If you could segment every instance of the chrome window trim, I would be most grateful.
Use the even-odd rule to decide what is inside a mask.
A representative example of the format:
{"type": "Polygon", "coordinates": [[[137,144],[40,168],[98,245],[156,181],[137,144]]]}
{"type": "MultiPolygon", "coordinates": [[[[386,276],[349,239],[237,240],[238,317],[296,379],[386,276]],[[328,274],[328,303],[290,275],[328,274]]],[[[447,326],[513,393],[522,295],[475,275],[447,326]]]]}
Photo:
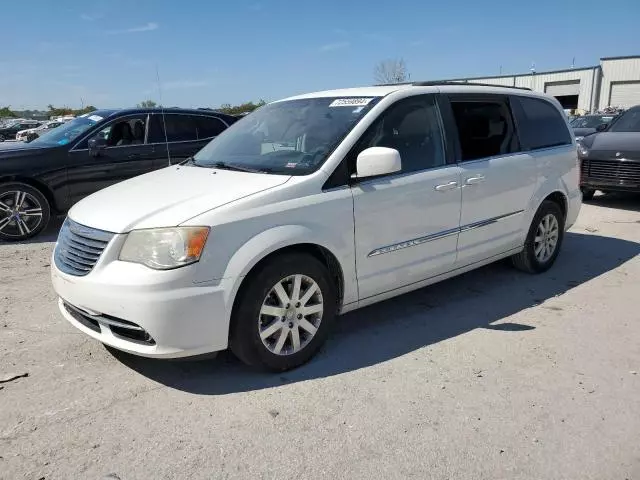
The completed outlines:
{"type": "Polygon", "coordinates": [[[455,165],[460,166],[468,165],[478,163],[489,161],[494,159],[498,159],[520,155],[527,154],[531,154],[535,152],[540,152],[554,150],[562,148],[572,147],[576,147],[572,144],[564,144],[560,145],[551,147],[546,147],[539,149],[525,150],[521,150],[514,152],[498,155],[488,157],[484,157],[468,161],[458,160],[455,165]]]}
{"type": "Polygon", "coordinates": [[[462,226],[409,240],[377,248],[368,254],[367,257],[372,257],[388,253],[423,244],[432,241],[444,238],[478,228],[484,227],[498,222],[505,219],[524,213],[524,210],[519,210],[470,224],[462,226]]]}
{"type": "MultiPolygon", "coordinates": [[[[417,170],[409,172],[400,172],[382,175],[371,178],[367,177],[360,179],[357,177],[352,177],[355,182],[351,187],[357,187],[362,185],[366,185],[373,182],[380,180],[388,180],[392,179],[401,178],[422,173],[440,170],[448,168],[454,168],[456,169],[460,167],[455,164],[444,164],[444,165],[417,170]]],[[[458,171],[452,173],[458,174],[458,171]]]]}
{"type": "MultiPolygon", "coordinates": [[[[140,145],[165,145],[167,142],[161,142],[147,143],[148,137],[148,127],[151,119],[151,115],[160,114],[162,112],[149,112],[145,113],[137,113],[129,114],[119,117],[114,118],[112,121],[135,116],[147,115],[147,120],[145,128],[145,143],[140,145]]],[[[230,125],[221,118],[217,116],[213,115],[182,113],[184,112],[168,112],[164,114],[196,116],[215,118],[220,120],[228,129],[230,125]]],[[[80,149],[76,147],[93,134],[89,133],[80,139],[68,152],[79,152],[88,151],[88,148],[80,149]]],[[[168,142],[168,143],[173,144],[202,141],[203,140],[209,140],[217,136],[210,137],[201,139],[177,141],[168,142]]],[[[108,148],[119,148],[124,146],[119,147],[116,146],[108,148]]],[[[129,147],[133,145],[127,145],[123,147],[129,147]]],[[[109,124],[105,124],[106,127],[109,124]]]]}

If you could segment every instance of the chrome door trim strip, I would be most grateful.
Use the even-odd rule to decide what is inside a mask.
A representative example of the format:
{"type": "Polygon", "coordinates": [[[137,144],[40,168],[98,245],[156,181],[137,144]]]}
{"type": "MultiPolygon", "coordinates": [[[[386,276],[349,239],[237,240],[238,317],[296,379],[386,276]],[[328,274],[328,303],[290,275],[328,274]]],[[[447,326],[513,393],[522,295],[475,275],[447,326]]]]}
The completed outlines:
{"type": "Polygon", "coordinates": [[[424,236],[394,244],[381,247],[374,250],[367,255],[367,257],[372,257],[388,253],[423,244],[432,241],[444,238],[474,229],[484,227],[508,218],[524,213],[524,210],[520,210],[470,224],[424,236]]]}
{"type": "Polygon", "coordinates": [[[431,241],[459,234],[459,228],[451,229],[433,234],[394,244],[378,248],[369,253],[367,257],[371,257],[419,245],[431,241]]]}
{"type": "Polygon", "coordinates": [[[495,217],[477,222],[460,227],[460,232],[468,231],[469,230],[483,227],[492,224],[510,217],[518,215],[524,212],[524,210],[517,211],[495,217]]]}

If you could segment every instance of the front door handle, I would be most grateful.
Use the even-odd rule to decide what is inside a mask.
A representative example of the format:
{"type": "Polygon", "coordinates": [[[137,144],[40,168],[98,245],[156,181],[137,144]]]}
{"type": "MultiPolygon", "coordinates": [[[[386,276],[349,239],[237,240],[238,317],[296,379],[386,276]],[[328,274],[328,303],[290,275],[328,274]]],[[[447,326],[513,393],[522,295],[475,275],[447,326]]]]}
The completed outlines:
{"type": "Polygon", "coordinates": [[[485,177],[481,175],[479,175],[477,176],[471,177],[466,179],[465,184],[468,185],[475,185],[480,183],[484,181],[485,179],[485,177]]]}
{"type": "Polygon", "coordinates": [[[448,183],[435,186],[435,190],[441,192],[447,191],[458,188],[458,183],[454,181],[448,183]]]}

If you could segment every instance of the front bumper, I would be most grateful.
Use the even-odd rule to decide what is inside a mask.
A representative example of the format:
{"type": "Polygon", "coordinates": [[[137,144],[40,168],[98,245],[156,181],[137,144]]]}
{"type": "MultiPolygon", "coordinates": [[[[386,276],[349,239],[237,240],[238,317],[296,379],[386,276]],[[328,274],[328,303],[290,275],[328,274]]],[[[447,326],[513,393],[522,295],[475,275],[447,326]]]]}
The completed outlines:
{"type": "Polygon", "coordinates": [[[229,280],[223,280],[219,283],[193,284],[191,275],[193,266],[167,271],[155,271],[141,265],[118,261],[117,257],[122,239],[116,236],[88,275],[81,277],[67,274],[58,269],[53,258],[51,264],[52,286],[58,295],[60,312],[71,324],[88,335],[114,348],[145,357],[174,358],[193,356],[227,349],[230,312],[230,292],[233,282],[229,280]]]}
{"type": "Polygon", "coordinates": [[[623,159],[613,160],[602,160],[598,158],[583,158],[581,161],[581,174],[580,187],[588,189],[627,192],[640,192],[640,161],[623,159]]]}

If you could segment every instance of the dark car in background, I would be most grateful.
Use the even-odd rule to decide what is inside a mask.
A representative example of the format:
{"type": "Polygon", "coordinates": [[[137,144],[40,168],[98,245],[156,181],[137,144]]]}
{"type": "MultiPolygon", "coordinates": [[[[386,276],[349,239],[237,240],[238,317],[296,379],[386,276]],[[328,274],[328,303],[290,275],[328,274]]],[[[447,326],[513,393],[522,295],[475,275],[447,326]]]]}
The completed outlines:
{"type": "Polygon", "coordinates": [[[236,121],[236,117],[210,111],[181,109],[139,109],[99,110],[81,116],[45,133],[30,143],[0,143],[0,240],[22,240],[35,236],[44,229],[52,215],[65,213],[74,203],[86,196],[108,186],[135,176],[181,162],[192,156],[210,141],[236,121]]]}
{"type": "Polygon", "coordinates": [[[602,129],[612,121],[617,116],[612,114],[593,114],[591,115],[587,115],[576,117],[570,121],[570,125],[573,129],[576,140],[580,140],[586,136],[595,133],[598,128],[602,129]]]}
{"type": "Polygon", "coordinates": [[[6,124],[0,126],[0,142],[7,140],[14,140],[18,132],[27,129],[35,128],[41,125],[41,122],[37,121],[27,120],[22,121],[17,121],[6,124]]]}
{"type": "Polygon", "coordinates": [[[581,189],[585,200],[592,198],[596,190],[607,192],[640,192],[640,106],[636,106],[619,115],[602,131],[586,136],[578,142],[578,151],[581,167],[581,189]]]}

